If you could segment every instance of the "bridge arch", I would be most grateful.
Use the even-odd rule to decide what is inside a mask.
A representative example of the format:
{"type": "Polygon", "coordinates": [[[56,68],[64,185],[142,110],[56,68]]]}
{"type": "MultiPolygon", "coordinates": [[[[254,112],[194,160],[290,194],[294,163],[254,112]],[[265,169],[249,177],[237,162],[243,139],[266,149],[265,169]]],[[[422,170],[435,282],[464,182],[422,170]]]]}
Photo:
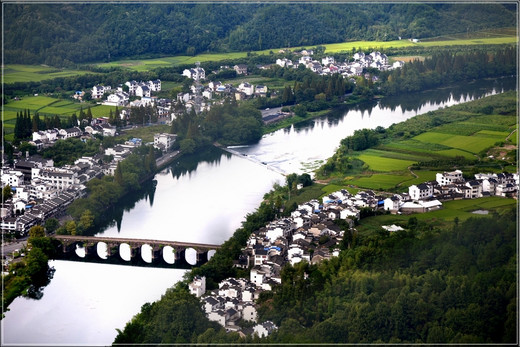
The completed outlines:
{"type": "Polygon", "coordinates": [[[175,264],[175,250],[172,246],[168,245],[162,248],[162,258],[164,262],[171,265],[175,264]]]}
{"type": "Polygon", "coordinates": [[[73,245],[75,254],[79,257],[81,258],[85,258],[86,256],[86,250],[83,242],[75,242],[73,245]]]}
{"type": "Polygon", "coordinates": [[[118,254],[120,258],[124,261],[130,262],[132,257],[132,250],[131,246],[127,243],[120,243],[118,250],[118,254]]]}
{"type": "Polygon", "coordinates": [[[186,248],[185,253],[185,261],[190,265],[195,266],[197,263],[197,252],[194,248],[188,247],[190,248],[186,248]]]}
{"type": "Polygon", "coordinates": [[[101,241],[97,243],[97,253],[98,257],[105,260],[108,259],[109,253],[109,247],[107,243],[102,241],[101,241]]]}
{"type": "Polygon", "coordinates": [[[140,252],[140,260],[141,260],[147,263],[151,264],[153,260],[153,247],[148,244],[144,244],[139,247],[140,252]]]}

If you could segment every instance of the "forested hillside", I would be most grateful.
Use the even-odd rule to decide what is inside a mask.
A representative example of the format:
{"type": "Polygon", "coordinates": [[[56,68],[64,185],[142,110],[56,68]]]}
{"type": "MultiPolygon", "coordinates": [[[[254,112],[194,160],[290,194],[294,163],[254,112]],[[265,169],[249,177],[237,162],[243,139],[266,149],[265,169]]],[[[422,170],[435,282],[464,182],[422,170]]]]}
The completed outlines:
{"type": "Polygon", "coordinates": [[[4,49],[5,63],[42,64],[64,66],[87,62],[116,60],[121,58],[148,55],[192,55],[203,52],[243,51],[360,40],[389,40],[414,37],[418,38],[431,37],[453,33],[465,33],[488,28],[506,27],[516,25],[515,7],[497,4],[270,4],[117,4],[26,4],[5,4],[4,9],[4,49]]]}

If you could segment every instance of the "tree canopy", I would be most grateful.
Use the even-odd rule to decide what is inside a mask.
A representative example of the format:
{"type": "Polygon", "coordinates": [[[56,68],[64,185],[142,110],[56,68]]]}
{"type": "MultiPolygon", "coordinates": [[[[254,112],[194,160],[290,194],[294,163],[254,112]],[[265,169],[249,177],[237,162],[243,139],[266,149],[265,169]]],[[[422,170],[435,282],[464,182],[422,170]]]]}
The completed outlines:
{"type": "Polygon", "coordinates": [[[515,5],[489,4],[403,4],[350,4],[267,4],[257,3],[205,4],[173,3],[165,4],[66,4],[22,4],[12,3],[4,6],[4,47],[5,63],[44,64],[55,66],[64,66],[87,62],[108,61],[134,56],[167,55],[192,55],[205,52],[243,51],[350,41],[355,40],[389,40],[415,37],[420,38],[438,36],[449,33],[464,33],[488,28],[516,26],[515,5]],[[136,24],[146,22],[146,26],[136,24]]]}

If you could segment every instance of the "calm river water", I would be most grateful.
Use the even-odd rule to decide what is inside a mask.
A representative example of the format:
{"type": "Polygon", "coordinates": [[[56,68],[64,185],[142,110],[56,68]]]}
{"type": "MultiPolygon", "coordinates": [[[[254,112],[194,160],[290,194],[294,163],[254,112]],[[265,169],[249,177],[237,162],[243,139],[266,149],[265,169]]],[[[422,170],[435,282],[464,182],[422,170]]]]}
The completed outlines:
{"type": "MultiPolygon", "coordinates": [[[[373,104],[337,110],[329,115],[278,131],[263,137],[258,144],[233,148],[245,156],[235,156],[215,148],[193,156],[180,158],[155,176],[155,182],[146,186],[140,194],[130,198],[109,215],[110,222],[95,236],[141,238],[190,242],[221,243],[230,237],[247,214],[254,211],[274,183],[284,183],[284,177],[279,172],[309,172],[333,154],[341,139],[362,128],[386,127],[423,113],[499,92],[516,89],[516,78],[480,81],[450,88],[383,100],[373,104]]],[[[158,300],[167,289],[182,278],[184,270],[150,268],[61,261],[51,261],[49,265],[57,269],[41,300],[17,298],[11,305],[2,322],[1,341],[3,345],[110,345],[121,328],[138,312],[144,303],[158,300]]]]}

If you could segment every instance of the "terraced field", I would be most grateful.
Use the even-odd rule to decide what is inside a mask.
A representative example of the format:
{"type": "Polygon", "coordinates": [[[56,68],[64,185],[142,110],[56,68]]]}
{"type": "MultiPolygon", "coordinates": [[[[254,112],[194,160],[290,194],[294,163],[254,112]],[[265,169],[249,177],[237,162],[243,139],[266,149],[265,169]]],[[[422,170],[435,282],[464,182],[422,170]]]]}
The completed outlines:
{"type": "Polygon", "coordinates": [[[80,75],[94,72],[83,70],[79,70],[59,69],[42,65],[25,65],[13,64],[5,66],[3,73],[4,80],[3,82],[7,84],[17,82],[36,82],[61,77],[67,77],[80,75]]]}
{"type": "MultiPolygon", "coordinates": [[[[2,114],[2,120],[3,122],[5,135],[7,140],[13,140],[14,127],[16,122],[16,114],[25,110],[30,110],[31,116],[37,112],[42,116],[48,115],[51,116],[57,115],[61,117],[66,117],[70,116],[74,113],[78,115],[82,106],[85,113],[90,104],[81,104],[70,100],[58,99],[45,96],[28,96],[18,100],[13,100],[5,105],[2,114]]],[[[116,107],[101,105],[90,105],[93,116],[96,117],[108,116],[111,109],[114,111],[116,107]]]]}
{"type": "MultiPolygon", "coordinates": [[[[435,127],[428,131],[407,139],[397,139],[382,143],[376,147],[355,153],[355,157],[363,161],[368,167],[367,171],[345,179],[345,183],[354,185],[360,188],[381,190],[402,190],[411,185],[435,179],[435,172],[424,170],[415,170],[411,172],[409,168],[418,163],[452,160],[459,156],[469,160],[474,160],[479,158],[486,149],[496,147],[493,151],[503,152],[505,148],[514,148],[517,143],[517,136],[515,131],[518,126],[515,116],[497,115],[475,115],[468,118],[464,117],[459,121],[435,127]],[[508,145],[501,147],[508,137],[510,141],[508,145]]],[[[503,102],[509,96],[503,96],[498,102],[503,102]]],[[[411,119],[411,124],[419,119],[411,119]]],[[[495,157],[503,157],[501,153],[495,157]]],[[[437,112],[445,112],[441,110],[437,112]]]]}

